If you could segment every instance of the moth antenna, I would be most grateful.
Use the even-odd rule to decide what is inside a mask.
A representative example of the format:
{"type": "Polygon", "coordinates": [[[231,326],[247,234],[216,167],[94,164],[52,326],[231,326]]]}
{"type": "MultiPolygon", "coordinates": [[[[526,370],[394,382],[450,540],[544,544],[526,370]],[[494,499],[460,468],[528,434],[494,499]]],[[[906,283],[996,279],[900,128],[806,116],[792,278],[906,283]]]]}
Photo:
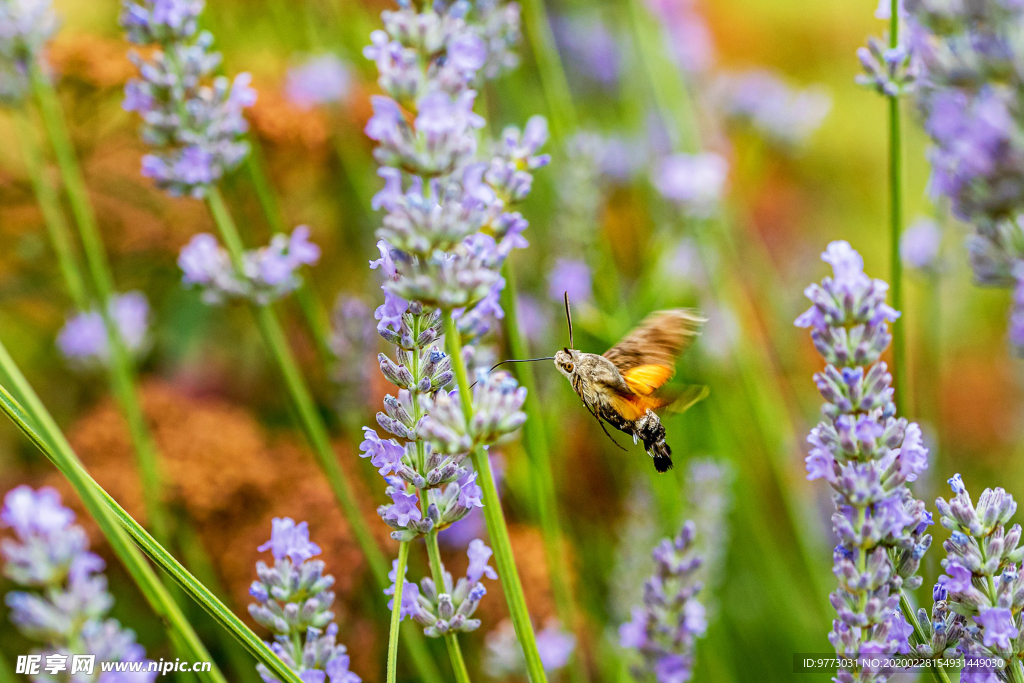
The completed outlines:
{"type": "Polygon", "coordinates": [[[570,306],[568,298],[568,293],[566,290],[564,293],[564,299],[570,342],[570,348],[575,348],[573,337],[573,330],[571,317],[570,306]]]}

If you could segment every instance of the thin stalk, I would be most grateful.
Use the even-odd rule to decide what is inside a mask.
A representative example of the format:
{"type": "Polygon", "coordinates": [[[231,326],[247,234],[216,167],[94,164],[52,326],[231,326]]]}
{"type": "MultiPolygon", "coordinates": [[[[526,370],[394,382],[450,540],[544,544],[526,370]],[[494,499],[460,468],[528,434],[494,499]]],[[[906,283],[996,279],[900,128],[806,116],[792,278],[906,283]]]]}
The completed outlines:
{"type": "MultiPolygon", "coordinates": [[[[888,163],[888,180],[890,211],[890,281],[892,305],[897,311],[902,311],[903,273],[900,244],[903,227],[903,207],[902,152],[900,100],[898,96],[887,97],[889,138],[888,163]]],[[[893,324],[893,351],[894,401],[898,414],[903,414],[910,388],[907,381],[905,319],[893,324]]],[[[889,31],[890,47],[894,48],[899,45],[899,0],[891,0],[891,14],[889,31]]]]}
{"type": "Polygon", "coordinates": [[[68,198],[77,227],[92,285],[100,303],[97,307],[105,325],[110,356],[109,369],[111,388],[127,422],[139,465],[148,521],[156,537],[166,544],[168,537],[168,517],[162,501],[162,486],[156,447],[148,428],[138,392],[134,368],[122,341],[119,330],[109,311],[109,305],[116,290],[94,212],[55,90],[38,64],[33,63],[29,70],[32,88],[63,179],[68,198]]]}
{"type": "MultiPolygon", "coordinates": [[[[267,172],[262,149],[255,138],[250,138],[251,152],[247,157],[245,164],[264,215],[272,231],[276,233],[283,233],[287,232],[279,201],[275,193],[267,172]]],[[[296,299],[323,362],[329,365],[333,358],[329,340],[329,317],[326,307],[316,291],[309,282],[305,280],[296,292],[296,299]]]]}
{"type": "MultiPolygon", "coordinates": [[[[527,673],[531,683],[541,683],[547,680],[540,657],[521,582],[515,563],[510,537],[487,453],[482,448],[475,448],[470,455],[483,493],[485,521],[493,547],[500,577],[516,635],[525,655],[527,673]]],[[[472,398],[459,333],[449,310],[444,310],[443,314],[446,342],[448,346],[462,406],[467,422],[472,420],[473,413],[472,398]]]]}
{"type": "Polygon", "coordinates": [[[15,669],[4,655],[0,651],[0,683],[19,683],[19,679],[14,674],[15,669]]]}
{"type": "MultiPolygon", "coordinates": [[[[288,344],[286,336],[272,306],[253,306],[253,312],[267,348],[281,372],[303,431],[342,511],[366,559],[374,580],[382,590],[390,586],[386,559],[368,527],[356,502],[351,483],[338,461],[332,446],[327,428],[288,344]]],[[[236,227],[218,188],[210,187],[207,196],[208,205],[236,269],[240,269],[244,247],[236,227]]],[[[410,628],[403,640],[411,658],[423,679],[432,683],[439,683],[440,676],[420,634],[410,628]]]]}
{"type": "MultiPolygon", "coordinates": [[[[426,535],[425,540],[432,577],[438,593],[445,592],[444,571],[444,566],[441,558],[436,529],[426,535]]],[[[457,683],[469,683],[470,679],[456,633],[449,633],[444,636],[457,683]]]]}
{"type": "MultiPolygon", "coordinates": [[[[273,308],[268,306],[253,306],[253,311],[265,343],[283,378],[304,432],[343,512],[350,525],[377,582],[385,587],[390,585],[386,560],[356,504],[354,491],[334,452],[326,425],[316,408],[315,402],[289,346],[282,326],[273,308]]],[[[210,188],[207,199],[215,221],[236,269],[241,270],[244,249],[236,227],[217,188],[210,188]]]]}
{"type": "Polygon", "coordinates": [[[390,623],[387,668],[387,683],[396,683],[397,677],[397,655],[400,629],[402,597],[409,551],[409,544],[406,540],[399,543],[398,560],[396,570],[395,588],[393,596],[393,605],[390,623]]]}
{"type": "MultiPolygon", "coordinates": [[[[528,363],[517,363],[515,371],[520,383],[528,391],[524,408],[528,418],[523,428],[527,455],[531,459],[530,473],[543,537],[549,576],[559,618],[566,628],[575,631],[576,623],[575,604],[568,579],[570,573],[564,550],[554,475],[542,409],[536,388],[537,384],[532,365],[528,363]]],[[[512,358],[531,358],[527,343],[518,321],[516,278],[512,262],[506,261],[503,274],[507,284],[502,292],[505,332],[512,358]]],[[[569,666],[574,677],[583,675],[582,667],[569,666]]]]}
{"type": "MultiPolygon", "coordinates": [[[[0,384],[0,409],[61,472],[75,489],[89,513],[96,521],[112,549],[134,580],[153,610],[169,629],[173,643],[180,645],[182,653],[195,661],[212,661],[211,657],[169,592],[146,562],[139,549],[172,578],[223,627],[229,631],[259,661],[268,667],[279,679],[288,683],[301,683],[299,677],[205,587],[180,564],[105,491],[88,474],[57,425],[1,342],[0,345],[0,367],[11,383],[12,391],[26,400],[24,408],[6,387],[0,384]]],[[[207,674],[200,674],[213,683],[227,683],[215,663],[207,674]]]]}
{"type": "Polygon", "coordinates": [[[46,177],[44,158],[36,137],[36,132],[30,122],[27,112],[23,109],[15,109],[14,114],[15,124],[27,171],[63,276],[73,303],[80,310],[89,310],[89,294],[81,274],[73,237],[61,204],[58,191],[46,177]]]}
{"type": "Polygon", "coordinates": [[[523,0],[523,18],[526,26],[530,44],[537,64],[541,82],[547,103],[554,137],[559,139],[567,137],[575,127],[577,118],[571,95],[569,83],[560,58],[545,7],[544,0],[523,0]]]}
{"type": "MultiPolygon", "coordinates": [[[[900,607],[905,617],[912,627],[914,635],[918,642],[923,644],[929,642],[910,603],[908,598],[905,593],[901,591],[900,596],[900,607]]],[[[950,679],[944,669],[933,663],[929,666],[933,676],[937,683],[950,683],[950,679]]]]}

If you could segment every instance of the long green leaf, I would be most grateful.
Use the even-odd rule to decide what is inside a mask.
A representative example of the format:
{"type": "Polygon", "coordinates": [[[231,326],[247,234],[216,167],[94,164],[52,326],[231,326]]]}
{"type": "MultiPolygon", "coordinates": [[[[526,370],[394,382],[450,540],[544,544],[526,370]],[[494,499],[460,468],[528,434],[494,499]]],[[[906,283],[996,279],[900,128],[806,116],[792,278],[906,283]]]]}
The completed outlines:
{"type": "MultiPolygon", "coordinates": [[[[143,592],[151,606],[171,631],[172,640],[195,660],[212,662],[212,658],[179,608],[140,553],[139,549],[166,572],[191,597],[277,677],[287,683],[301,683],[301,679],[254,633],[243,623],[208,589],[198,581],[105,491],[88,473],[46,409],[23,376],[4,346],[0,342],[0,366],[15,386],[15,392],[27,401],[29,408],[22,407],[5,385],[0,385],[0,408],[28,438],[67,478],[81,498],[89,513],[97,522],[112,548],[143,592]],[[138,550],[129,542],[129,538],[137,544],[138,550]]],[[[214,683],[228,683],[215,665],[207,678],[214,683]]]]}

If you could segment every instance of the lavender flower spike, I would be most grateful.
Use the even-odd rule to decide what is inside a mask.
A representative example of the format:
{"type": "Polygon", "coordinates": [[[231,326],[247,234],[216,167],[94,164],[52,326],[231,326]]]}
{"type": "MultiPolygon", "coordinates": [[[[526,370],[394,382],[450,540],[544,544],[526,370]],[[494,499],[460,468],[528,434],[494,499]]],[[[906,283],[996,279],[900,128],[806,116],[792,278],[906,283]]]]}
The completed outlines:
{"type": "MultiPolygon", "coordinates": [[[[410,616],[425,627],[424,632],[429,637],[441,637],[450,633],[475,631],[481,625],[480,620],[471,618],[487,591],[480,579],[484,577],[494,580],[498,578],[497,573],[487,564],[493,551],[477,538],[470,543],[467,553],[470,561],[466,576],[454,582],[450,573],[443,571],[443,586],[437,586],[431,578],[424,578],[418,585],[410,582],[404,584],[400,619],[410,616]]],[[[385,594],[394,595],[394,585],[385,594]]],[[[393,569],[391,577],[393,582],[396,577],[393,569]]]]}
{"type": "Polygon", "coordinates": [[[656,571],[644,585],[644,606],[634,608],[631,620],[619,627],[619,642],[622,647],[635,650],[640,653],[643,662],[633,669],[637,678],[651,676],[659,682],[671,683],[688,681],[692,674],[696,640],[704,635],[707,625],[704,606],[696,597],[703,585],[694,577],[703,560],[694,553],[695,524],[687,521],[675,539],[665,539],[652,551],[656,571]]]}
{"type": "Polygon", "coordinates": [[[236,271],[228,253],[210,233],[197,234],[180,251],[178,262],[183,274],[183,284],[199,289],[204,303],[218,304],[237,299],[247,300],[258,305],[266,305],[287,295],[300,287],[303,281],[299,272],[302,266],[317,264],[321,254],[319,247],[310,241],[310,229],[306,226],[297,226],[290,235],[274,234],[268,246],[244,251],[242,258],[241,272],[236,271]]]}
{"type": "MultiPolygon", "coordinates": [[[[143,669],[133,680],[143,683],[151,683],[156,677],[156,670],[148,671],[144,648],[135,641],[135,633],[121,626],[115,619],[105,618],[113,604],[103,572],[104,560],[88,550],[88,540],[84,530],[76,524],[74,512],[62,506],[58,492],[51,488],[32,489],[27,486],[20,486],[7,493],[0,514],[0,528],[10,528],[15,535],[0,542],[0,553],[4,561],[3,574],[27,590],[10,591],[5,598],[12,622],[25,637],[41,643],[35,653],[43,655],[45,664],[58,664],[70,670],[75,655],[95,655],[99,663],[116,662],[143,662],[143,669]]],[[[97,665],[94,670],[79,673],[70,680],[97,680],[101,677],[97,665]]],[[[54,680],[44,666],[44,672],[30,678],[41,683],[54,680]]]]}
{"type": "MultiPolygon", "coordinates": [[[[887,326],[900,315],[884,302],[887,285],[864,274],[862,257],[844,240],[831,243],[821,258],[833,267],[834,275],[804,290],[813,306],[796,319],[796,326],[810,328],[814,345],[829,365],[813,378],[825,402],[821,421],[807,438],[813,449],[806,459],[808,479],[825,479],[832,487],[836,509],[832,522],[839,543],[834,550],[834,571],[840,585],[829,597],[838,614],[829,637],[838,654],[852,658],[866,652],[909,653],[909,626],[898,608],[901,589],[915,589],[922,581],[915,573],[932,537],[924,532],[932,521],[922,502],[915,499],[904,483],[915,479],[928,464],[919,426],[896,417],[891,376],[879,358],[892,339],[887,326]]],[[[886,681],[889,671],[859,668],[839,671],[836,681],[886,681]]]]}
{"type": "MultiPolygon", "coordinates": [[[[273,634],[274,640],[269,645],[277,655],[307,683],[360,683],[361,678],[349,670],[349,658],[345,646],[336,642],[338,627],[330,610],[335,596],[329,589],[334,583],[334,577],[324,573],[324,561],[311,559],[322,552],[318,545],[310,541],[307,522],[297,523],[290,518],[275,518],[272,522],[271,540],[257,548],[259,552],[270,551],[275,562],[272,568],[262,561],[256,563],[257,580],[250,586],[250,594],[256,601],[248,606],[251,617],[273,634]]],[[[263,664],[258,664],[257,670],[266,683],[278,681],[263,664]]]]}
{"type": "Polygon", "coordinates": [[[243,161],[249,150],[242,137],[249,127],[241,112],[255,102],[256,93],[249,85],[251,77],[243,72],[231,80],[214,74],[221,61],[220,53],[212,52],[213,38],[209,32],[198,30],[197,19],[204,6],[203,0],[123,0],[121,23],[132,43],[159,48],[147,60],[135,52],[130,55],[140,72],[141,78],[130,80],[125,89],[124,110],[137,112],[143,120],[142,137],[156,150],[142,159],[142,173],[173,196],[203,197],[210,186],[243,161]]]}
{"type": "Polygon", "coordinates": [[[29,69],[41,59],[45,46],[57,29],[58,21],[49,0],[6,0],[0,3],[0,103],[21,101],[27,91],[29,69]]]}
{"type": "MultiPolygon", "coordinates": [[[[69,318],[57,336],[57,347],[72,366],[86,368],[104,366],[109,360],[109,348],[106,328],[100,312],[93,310],[79,313],[69,318]]],[[[109,312],[120,334],[122,343],[127,351],[135,357],[141,357],[149,348],[149,323],[150,311],[147,299],[141,292],[134,291],[112,297],[109,303],[109,312]]]]}
{"type": "MultiPolygon", "coordinates": [[[[1000,678],[1019,679],[1022,672],[1019,657],[1024,651],[1020,612],[1024,605],[1024,581],[1020,575],[1020,564],[1024,557],[1024,547],[1020,547],[1021,527],[1016,524],[1006,529],[1018,506],[1011,496],[1001,488],[985,489],[975,507],[960,475],[956,475],[948,481],[955,496],[948,500],[936,499],[942,525],[952,531],[951,538],[943,544],[948,556],[941,562],[947,574],[940,577],[935,590],[948,599],[949,608],[960,616],[961,636],[958,649],[966,658],[989,660],[1000,658],[1007,662],[1007,668],[999,672],[1000,678]],[[1008,668],[1016,667],[1015,676],[1008,668]]],[[[980,679],[986,672],[991,675],[992,669],[976,674],[980,679]]]]}

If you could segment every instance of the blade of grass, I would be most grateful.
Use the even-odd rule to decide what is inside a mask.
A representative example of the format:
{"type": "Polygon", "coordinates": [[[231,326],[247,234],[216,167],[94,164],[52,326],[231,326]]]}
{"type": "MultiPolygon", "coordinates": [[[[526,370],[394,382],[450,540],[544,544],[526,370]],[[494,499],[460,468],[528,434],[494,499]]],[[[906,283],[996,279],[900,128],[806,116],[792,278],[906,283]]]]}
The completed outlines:
{"type": "MultiPolygon", "coordinates": [[[[893,351],[894,402],[899,415],[906,415],[905,409],[910,405],[907,398],[911,388],[907,379],[906,352],[906,313],[903,309],[903,270],[900,246],[903,227],[903,194],[902,147],[900,97],[887,96],[889,142],[888,155],[888,180],[890,219],[890,294],[893,308],[903,313],[902,319],[892,325],[893,351]]],[[[900,13],[898,9],[899,0],[892,0],[889,33],[890,48],[896,48],[899,44],[900,13]]]]}
{"type": "Polygon", "coordinates": [[[115,292],[114,282],[85,183],[56,93],[48,77],[37,63],[30,65],[30,79],[33,93],[57,161],[78,231],[92,285],[99,302],[97,307],[105,326],[109,352],[109,374],[112,390],[126,420],[139,464],[148,521],[156,537],[166,543],[169,537],[168,516],[162,501],[162,487],[156,446],[149,431],[141,405],[134,368],[108,307],[115,292]]]}
{"type": "Polygon", "coordinates": [[[58,261],[58,264],[72,301],[79,310],[88,310],[90,297],[80,268],[73,237],[61,204],[58,191],[46,177],[45,164],[34,126],[30,122],[28,112],[23,109],[14,109],[13,114],[18,138],[30,180],[58,261]]]}
{"type": "MultiPolygon", "coordinates": [[[[249,629],[179,563],[101,487],[95,482],[81,463],[54,420],[26,380],[5,347],[0,342],[0,368],[12,383],[13,391],[27,400],[23,407],[6,387],[0,384],[0,409],[61,472],[75,489],[89,513],[96,521],[111,547],[137,584],[153,610],[165,623],[180,650],[194,661],[212,661],[210,655],[179,607],[143,557],[142,552],[159,566],[223,627],[239,640],[254,657],[287,683],[301,683],[300,679],[249,629]]],[[[227,683],[215,662],[204,678],[212,683],[227,683]]]]}

